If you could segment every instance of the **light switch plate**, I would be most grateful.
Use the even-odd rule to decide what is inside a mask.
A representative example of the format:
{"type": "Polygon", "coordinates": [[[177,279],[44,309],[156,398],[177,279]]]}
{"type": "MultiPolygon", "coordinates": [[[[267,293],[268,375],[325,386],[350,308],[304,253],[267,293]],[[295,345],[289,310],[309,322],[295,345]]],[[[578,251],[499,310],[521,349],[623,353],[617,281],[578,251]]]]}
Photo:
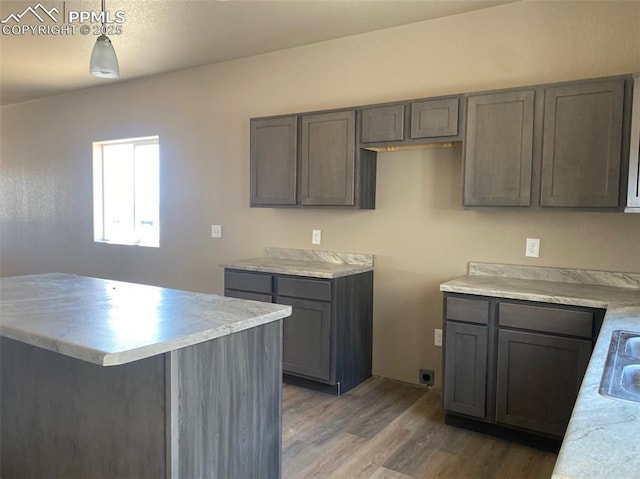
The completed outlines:
{"type": "Polygon", "coordinates": [[[211,237],[214,238],[222,238],[222,226],[220,225],[211,225],[211,237]]]}
{"type": "Polygon", "coordinates": [[[316,245],[320,245],[321,243],[321,230],[317,230],[316,229],[312,230],[312,244],[316,245]]]}

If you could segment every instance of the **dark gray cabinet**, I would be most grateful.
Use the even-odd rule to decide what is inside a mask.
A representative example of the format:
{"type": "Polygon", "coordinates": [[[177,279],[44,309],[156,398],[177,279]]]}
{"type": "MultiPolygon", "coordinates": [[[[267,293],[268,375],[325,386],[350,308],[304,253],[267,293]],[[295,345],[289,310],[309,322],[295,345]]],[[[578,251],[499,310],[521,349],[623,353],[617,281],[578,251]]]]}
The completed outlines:
{"type": "Polygon", "coordinates": [[[325,279],[235,270],[227,268],[225,272],[225,296],[270,301],[292,306],[292,315],[283,320],[283,369],[285,381],[319,389],[339,395],[351,389],[371,376],[372,344],[373,272],[367,272],[331,279],[325,279]]]}
{"type": "Polygon", "coordinates": [[[619,195],[625,79],[617,79],[594,82],[582,82],[545,89],[544,119],[542,161],[541,206],[566,207],[618,207],[619,195]]]}
{"type": "Polygon", "coordinates": [[[551,436],[562,437],[567,427],[579,388],[590,358],[592,347],[591,340],[571,338],[531,332],[505,329],[500,328],[499,333],[497,369],[496,416],[498,423],[543,433],[551,436]]]}
{"type": "Polygon", "coordinates": [[[534,106],[535,90],[518,90],[469,96],[467,100],[467,122],[464,152],[464,206],[529,206],[531,202],[531,181],[533,152],[534,106]]]}
{"type": "Polygon", "coordinates": [[[405,106],[402,104],[396,105],[373,107],[361,110],[361,143],[370,143],[392,141],[400,141],[404,139],[404,128],[405,106]]]}
{"type": "Polygon", "coordinates": [[[374,209],[375,203],[376,153],[356,148],[356,110],[340,110],[324,113],[258,118],[251,119],[250,171],[251,207],[315,207],[319,206],[374,209]]]}
{"type": "Polygon", "coordinates": [[[373,148],[377,145],[384,147],[396,147],[437,142],[456,141],[461,140],[460,104],[461,96],[417,100],[406,102],[371,106],[357,110],[360,117],[360,142],[363,148],[373,148]]]}
{"type": "Polygon", "coordinates": [[[553,438],[563,437],[591,354],[593,342],[604,315],[603,311],[594,309],[447,293],[444,299],[445,338],[443,399],[445,412],[497,426],[520,430],[553,438]]]}
{"type": "Polygon", "coordinates": [[[354,206],[355,199],[355,111],[342,111],[302,116],[301,121],[301,201],[302,205],[319,206],[354,206]]]}
{"type": "Polygon", "coordinates": [[[285,373],[295,374],[320,381],[329,383],[333,382],[331,362],[331,303],[299,299],[278,296],[276,303],[292,306],[292,314],[283,324],[283,369],[285,373]]]}
{"type": "Polygon", "coordinates": [[[445,137],[457,136],[459,132],[459,105],[460,99],[456,97],[452,98],[420,101],[411,103],[411,131],[410,138],[415,139],[445,137]]]}
{"type": "Polygon", "coordinates": [[[488,335],[488,325],[465,324],[447,320],[446,327],[445,362],[448,366],[445,371],[445,382],[447,386],[444,392],[444,402],[446,410],[459,413],[478,418],[484,418],[486,414],[485,406],[486,394],[488,335]]]}
{"type": "Polygon", "coordinates": [[[624,212],[631,212],[640,213],[640,73],[635,75],[634,81],[632,114],[630,144],[628,183],[627,200],[627,206],[624,212]]]}
{"type": "Polygon", "coordinates": [[[529,88],[469,95],[467,99],[467,119],[464,164],[464,205],[469,207],[480,206],[520,206],[582,208],[607,208],[614,212],[620,205],[621,188],[626,188],[626,182],[620,180],[626,166],[622,155],[628,115],[624,113],[629,107],[629,77],[625,76],[550,85],[542,85],[529,88]]]}
{"type": "Polygon", "coordinates": [[[277,205],[296,205],[297,165],[297,116],[262,119],[252,119],[250,125],[250,206],[277,205]]]}

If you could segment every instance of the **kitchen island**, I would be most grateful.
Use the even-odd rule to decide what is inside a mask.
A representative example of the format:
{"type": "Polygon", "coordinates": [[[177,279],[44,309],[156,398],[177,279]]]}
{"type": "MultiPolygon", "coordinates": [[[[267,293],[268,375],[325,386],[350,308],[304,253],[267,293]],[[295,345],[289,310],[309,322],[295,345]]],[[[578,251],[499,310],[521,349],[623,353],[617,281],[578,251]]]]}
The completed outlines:
{"type": "Polygon", "coordinates": [[[619,479],[637,478],[640,467],[640,449],[637,438],[640,421],[640,403],[603,396],[598,392],[613,331],[620,330],[640,332],[640,274],[543,267],[481,263],[469,263],[468,275],[451,280],[441,285],[441,291],[447,292],[606,309],[606,313],[575,403],[553,474],[552,479],[594,479],[608,477],[619,479]]]}
{"type": "Polygon", "coordinates": [[[1,476],[5,479],[33,477],[96,478],[209,478],[242,477],[265,478],[280,477],[282,340],[281,319],[291,314],[291,307],[66,274],[56,273],[5,278],[0,280],[1,476]]]}

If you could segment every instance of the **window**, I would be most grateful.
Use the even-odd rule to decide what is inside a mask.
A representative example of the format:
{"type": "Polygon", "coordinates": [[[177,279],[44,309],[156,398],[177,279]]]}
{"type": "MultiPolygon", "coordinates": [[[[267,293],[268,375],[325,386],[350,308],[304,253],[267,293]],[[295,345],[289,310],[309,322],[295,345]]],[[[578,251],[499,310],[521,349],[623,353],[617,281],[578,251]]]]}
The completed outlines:
{"type": "Polygon", "coordinates": [[[159,140],[157,136],[104,142],[93,142],[94,224],[94,241],[119,244],[159,247],[159,140]]]}

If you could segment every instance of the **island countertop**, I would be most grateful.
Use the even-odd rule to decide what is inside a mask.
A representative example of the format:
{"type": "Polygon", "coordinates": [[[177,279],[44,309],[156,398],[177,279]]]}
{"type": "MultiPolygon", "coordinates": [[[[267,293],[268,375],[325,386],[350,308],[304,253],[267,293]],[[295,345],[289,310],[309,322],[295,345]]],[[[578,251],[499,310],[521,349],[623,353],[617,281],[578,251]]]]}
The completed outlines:
{"type": "Polygon", "coordinates": [[[8,338],[102,366],[124,364],[217,338],[284,318],[292,314],[290,306],[251,301],[145,285],[59,273],[51,273],[1,278],[0,283],[0,335],[8,338]]]}
{"type": "Polygon", "coordinates": [[[640,331],[640,274],[504,265],[469,263],[469,274],[442,284],[441,291],[602,308],[607,311],[574,407],[553,474],[553,479],[595,479],[604,477],[627,478],[637,478],[640,467],[640,448],[637,437],[640,426],[640,403],[601,396],[598,391],[613,330],[640,331]]]}

